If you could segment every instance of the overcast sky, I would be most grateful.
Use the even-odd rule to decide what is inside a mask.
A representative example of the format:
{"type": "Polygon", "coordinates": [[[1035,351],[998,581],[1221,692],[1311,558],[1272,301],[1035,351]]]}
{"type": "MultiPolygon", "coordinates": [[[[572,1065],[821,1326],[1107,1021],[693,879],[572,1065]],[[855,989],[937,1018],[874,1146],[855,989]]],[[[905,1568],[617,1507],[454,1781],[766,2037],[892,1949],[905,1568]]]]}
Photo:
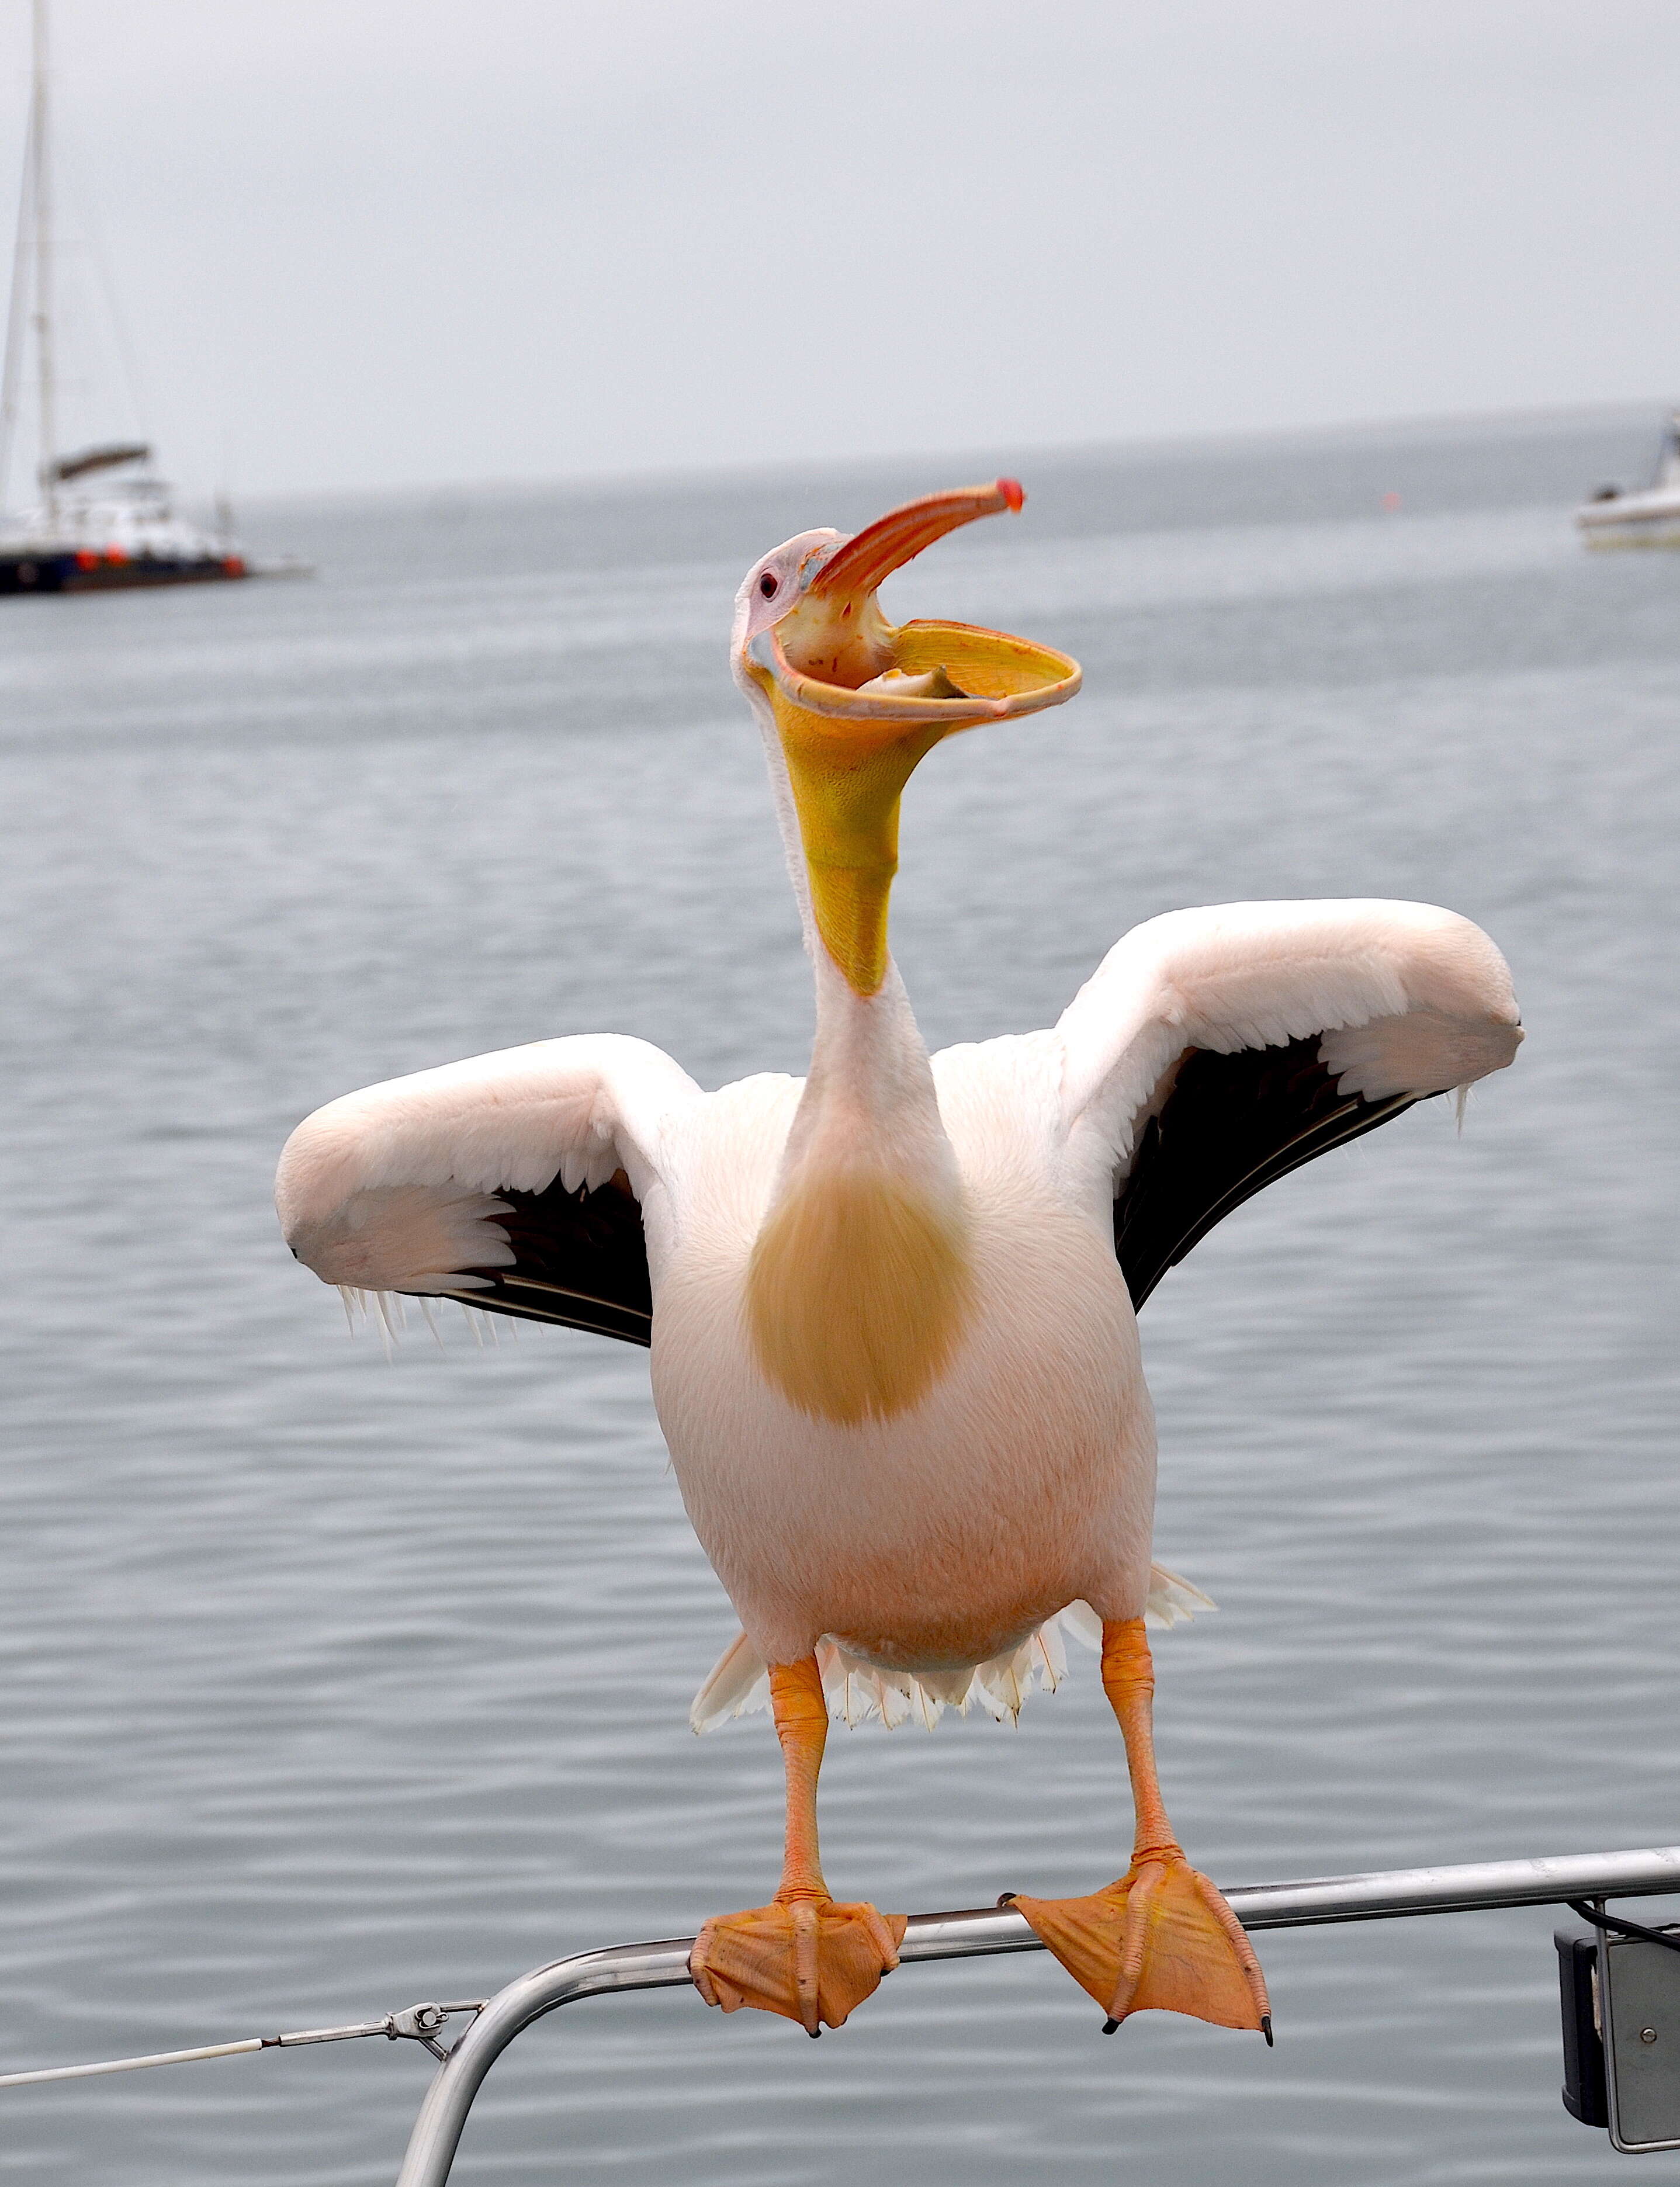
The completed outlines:
{"type": "MultiPolygon", "coordinates": [[[[570,475],[916,451],[970,451],[1658,398],[1680,389],[1680,7],[1668,0],[54,0],[67,227],[101,234],[132,330],[167,468],[201,487],[225,467],[242,492],[570,475]]],[[[0,211],[11,214],[27,93],[27,0],[0,0],[0,211]]],[[[98,314],[75,306],[76,424],[121,426],[119,390],[90,405],[98,314]]],[[[71,303],[92,287],[85,251],[66,270],[71,303]]]]}

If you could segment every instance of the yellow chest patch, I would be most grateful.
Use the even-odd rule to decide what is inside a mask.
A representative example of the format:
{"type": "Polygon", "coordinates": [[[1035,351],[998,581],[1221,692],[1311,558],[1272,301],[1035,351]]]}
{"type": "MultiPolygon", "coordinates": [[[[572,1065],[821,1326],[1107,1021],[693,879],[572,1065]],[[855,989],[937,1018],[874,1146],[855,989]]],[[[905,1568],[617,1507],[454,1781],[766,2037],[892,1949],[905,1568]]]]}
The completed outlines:
{"type": "Polygon", "coordinates": [[[902,1180],[865,1169],[801,1179],[773,1210],[754,1245],[746,1280],[747,1323],[758,1364],[768,1380],[799,1410],[844,1425],[892,1417],[918,1404],[947,1369],[972,1311],[974,1285],[962,1223],[902,1180]]]}

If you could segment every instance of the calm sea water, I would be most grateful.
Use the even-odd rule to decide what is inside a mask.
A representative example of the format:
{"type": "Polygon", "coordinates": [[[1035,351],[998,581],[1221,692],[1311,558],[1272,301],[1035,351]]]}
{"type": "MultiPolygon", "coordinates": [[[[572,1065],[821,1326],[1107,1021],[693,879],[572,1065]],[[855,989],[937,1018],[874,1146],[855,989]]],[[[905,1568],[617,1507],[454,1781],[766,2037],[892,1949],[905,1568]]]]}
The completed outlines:
{"type": "MultiPolygon", "coordinates": [[[[767,545],[1010,458],[584,494],[461,495],[262,512],[254,542],[318,559],[317,581],[0,609],[5,1423],[0,1480],[0,2057],[8,2066],[96,2058],[374,2014],[424,1996],[475,1995],[574,1948],[675,1933],[768,1893],[778,1855],[780,1768],[763,1718],[694,1740],[685,1706],[733,1624],[681,1513],[636,1351],[547,1330],[480,1349],[458,1318],[385,1355],[281,1250],[267,1193],[291,1124],[338,1091],[435,1061],[563,1031],[616,1028],[665,1043],[703,1081],[802,1063],[811,1003],[755,742],[722,658],[733,586],[767,545]]],[[[1672,896],[1680,815],[1680,559],[1582,554],[1566,519],[1577,492],[1643,464],[1655,419],[1030,460],[1026,514],[953,539],[897,583],[897,605],[1028,630],[1082,658],[1087,693],[1067,711],[962,739],[918,773],[907,807],[897,951],[934,1043],[1047,1023],[1119,931],[1166,907],[1254,896],[1387,894],[1446,902],[1484,922],[1512,959],[1531,1034],[1514,1069],[1477,1094],[1461,1138],[1441,1103],[1285,1183],[1216,1233],[1144,1314],[1163,1446],[1158,1553],[1218,1598],[1222,1614],[1160,1639],[1160,1747],[1172,1809],[1193,1856],[1225,1882],[1680,1839],[1675,1277],[1680,1038],[1672,896]]],[[[1279,2047],[1157,2016],[1102,2040],[1094,2009],[1048,1959],[908,1970],[824,2042],[675,1993],[585,2007],[525,2036],[490,2080],[459,2161],[463,2182],[834,2183],[1289,2187],[1619,2179],[1618,2160],[1563,2112],[1549,1914],[1480,1915],[1264,1937],[1279,2047]]],[[[823,1791],[830,1880],[898,1911],[1095,1887],[1124,1865],[1128,1830],[1120,1743],[1087,1659],[1012,1733],[982,1719],[834,1738],[823,1791]]],[[[346,2187],[391,2178],[430,2068],[416,2049],[369,2044],[0,2095],[0,2179],[39,2187],[346,2187]]]]}

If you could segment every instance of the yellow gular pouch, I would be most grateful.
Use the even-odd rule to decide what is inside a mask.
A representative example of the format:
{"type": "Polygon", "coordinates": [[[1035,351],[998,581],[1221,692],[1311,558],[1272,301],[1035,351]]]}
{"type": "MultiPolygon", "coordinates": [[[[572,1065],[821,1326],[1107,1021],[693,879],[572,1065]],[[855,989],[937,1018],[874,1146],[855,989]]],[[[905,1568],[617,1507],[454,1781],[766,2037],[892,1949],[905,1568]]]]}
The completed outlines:
{"type": "Polygon", "coordinates": [[[845,1425],[892,1418],[919,1403],[948,1368],[973,1312],[974,1285],[961,1214],[940,1209],[914,1184],[881,1171],[862,1167],[800,1178],[772,1210],[753,1247],[744,1288],[748,1326],[757,1363],[767,1380],[800,1411],[845,1425]]]}
{"type": "Polygon", "coordinates": [[[1051,649],[1002,633],[955,623],[921,621],[896,628],[874,617],[864,663],[876,672],[855,688],[827,682],[797,664],[818,653],[826,670],[834,647],[812,647],[797,610],[766,635],[769,660],[749,662],[771,703],[792,790],[818,928],[827,948],[856,992],[867,998],[879,991],[885,972],[888,899],[897,867],[900,797],[912,772],[934,745],[956,732],[1059,704],[1079,687],[1078,665],[1051,649]]]}
{"type": "Polygon", "coordinates": [[[867,997],[879,991],[886,970],[889,890],[897,870],[900,796],[916,764],[948,731],[943,725],[879,736],[837,738],[820,717],[783,703],[776,710],[799,820],[816,923],[829,953],[856,992],[867,997]]]}

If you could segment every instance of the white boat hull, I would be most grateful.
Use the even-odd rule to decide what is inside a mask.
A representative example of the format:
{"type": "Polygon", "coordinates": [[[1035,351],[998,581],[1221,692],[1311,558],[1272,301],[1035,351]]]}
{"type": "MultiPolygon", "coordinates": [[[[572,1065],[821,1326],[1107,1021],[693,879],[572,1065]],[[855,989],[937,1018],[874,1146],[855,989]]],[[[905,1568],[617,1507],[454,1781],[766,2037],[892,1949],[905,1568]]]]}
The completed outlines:
{"type": "Polygon", "coordinates": [[[1680,547],[1680,488],[1665,487],[1622,494],[1582,505],[1575,514],[1584,543],[1595,548],[1623,547],[1680,547]]]}
{"type": "Polygon", "coordinates": [[[1608,489],[1576,510],[1576,521],[1585,544],[1594,547],[1680,547],[1680,412],[1672,416],[1664,437],[1655,478],[1645,487],[1626,492],[1608,489]]]}

